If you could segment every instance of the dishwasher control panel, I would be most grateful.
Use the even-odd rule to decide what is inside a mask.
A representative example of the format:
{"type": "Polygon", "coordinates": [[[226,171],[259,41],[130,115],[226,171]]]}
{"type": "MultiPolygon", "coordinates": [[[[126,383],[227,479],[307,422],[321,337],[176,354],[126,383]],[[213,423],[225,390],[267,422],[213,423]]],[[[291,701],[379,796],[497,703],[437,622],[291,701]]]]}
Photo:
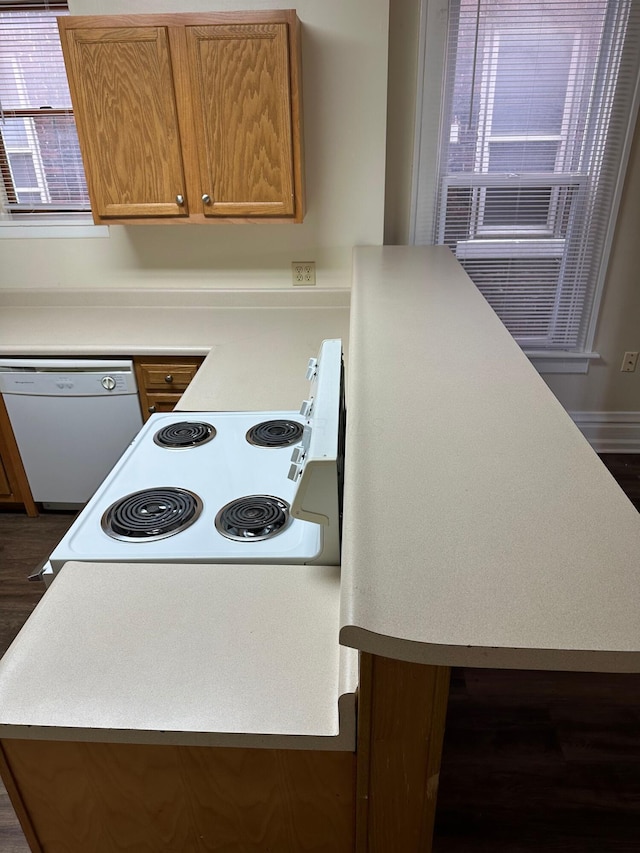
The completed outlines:
{"type": "Polygon", "coordinates": [[[129,394],[136,393],[137,389],[133,367],[128,368],[125,363],[121,366],[99,364],[89,367],[61,369],[53,364],[35,367],[9,366],[0,360],[0,394],[50,396],[66,395],[73,396],[91,396],[129,394]]]}

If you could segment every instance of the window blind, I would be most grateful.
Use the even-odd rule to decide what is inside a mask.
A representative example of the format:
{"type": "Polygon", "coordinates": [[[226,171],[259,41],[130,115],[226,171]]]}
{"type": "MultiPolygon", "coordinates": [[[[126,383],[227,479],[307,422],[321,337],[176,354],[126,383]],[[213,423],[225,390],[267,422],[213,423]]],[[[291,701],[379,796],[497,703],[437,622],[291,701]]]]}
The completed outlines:
{"type": "Polygon", "coordinates": [[[68,13],[66,3],[44,2],[4,2],[0,0],[0,170],[4,192],[3,207],[13,214],[89,210],[88,196],[56,21],[56,16],[68,13]]]}
{"type": "Polygon", "coordinates": [[[634,91],[638,78],[640,11],[638,0],[454,0],[450,3],[436,188],[435,232],[416,241],[448,244],[518,342],[532,349],[583,350],[597,290],[601,284],[625,142],[634,118],[634,91]]]}

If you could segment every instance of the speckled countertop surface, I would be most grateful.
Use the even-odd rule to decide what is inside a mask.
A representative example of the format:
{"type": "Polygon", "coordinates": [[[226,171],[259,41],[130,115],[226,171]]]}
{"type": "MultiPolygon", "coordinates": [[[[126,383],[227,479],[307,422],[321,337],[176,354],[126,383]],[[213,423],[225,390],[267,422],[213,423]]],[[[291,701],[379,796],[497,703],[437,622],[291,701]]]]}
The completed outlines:
{"type": "MultiPolygon", "coordinates": [[[[0,725],[6,736],[71,737],[152,742],[290,746],[294,748],[353,748],[357,650],[431,664],[640,672],[640,517],[446,247],[371,247],[356,250],[349,339],[348,400],[342,577],[327,567],[123,566],[67,564],[0,665],[0,725]]],[[[181,405],[186,408],[294,408],[305,391],[304,366],[324,337],[346,337],[347,305],[301,307],[205,309],[193,346],[213,349],[181,405]],[[289,377],[276,397],[269,379],[269,360],[289,377]]],[[[111,352],[135,353],[131,326],[111,352]]],[[[2,352],[17,354],[15,339],[2,341],[2,352]]],[[[166,306],[166,333],[177,324],[166,306]]],[[[144,352],[163,352],[144,337],[144,352]]],[[[3,308],[0,335],[10,328],[3,308]]]]}
{"type": "Polygon", "coordinates": [[[323,338],[343,338],[345,351],[348,345],[350,292],[345,290],[217,291],[164,290],[126,291],[74,291],[0,290],[0,356],[49,356],[70,357],[95,356],[188,355],[209,356],[200,371],[197,381],[186,392],[178,407],[189,410],[275,410],[298,409],[309,386],[304,377],[308,358],[315,355],[323,338]]]}
{"type": "Polygon", "coordinates": [[[357,654],[337,645],[340,587],[339,568],[326,566],[120,564],[66,563],[0,663],[0,736],[117,742],[308,749],[351,750],[355,749],[355,690],[357,683],[357,654]]]}
{"type": "Polygon", "coordinates": [[[370,247],[355,250],[351,315],[343,541],[341,642],[391,658],[445,665],[640,672],[640,516],[446,247],[370,247]]]}
{"type": "MultiPolygon", "coordinates": [[[[339,568],[316,566],[270,566],[82,564],[66,564],[0,664],[0,736],[126,742],[343,750],[355,749],[355,691],[357,684],[357,651],[338,647],[340,588],[339,568]]],[[[22,293],[0,292],[0,355],[209,355],[180,405],[191,410],[297,410],[309,387],[305,375],[307,362],[325,338],[348,336],[349,292],[244,292],[22,293]]]]}

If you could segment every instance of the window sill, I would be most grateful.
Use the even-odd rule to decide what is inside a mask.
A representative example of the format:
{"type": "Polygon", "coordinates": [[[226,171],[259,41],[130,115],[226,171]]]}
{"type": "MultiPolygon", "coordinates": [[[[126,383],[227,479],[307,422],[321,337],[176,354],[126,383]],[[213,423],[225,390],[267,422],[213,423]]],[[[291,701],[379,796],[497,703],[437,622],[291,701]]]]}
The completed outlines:
{"type": "Polygon", "coordinates": [[[110,236],[108,226],[94,224],[90,216],[73,217],[52,215],[27,218],[0,218],[0,238],[17,239],[29,238],[36,239],[56,238],[61,239],[90,238],[102,238],[110,236]]]}
{"type": "Polygon", "coordinates": [[[588,373],[590,361],[600,360],[600,354],[593,352],[583,352],[579,353],[525,350],[525,353],[540,374],[584,374],[588,373]]]}

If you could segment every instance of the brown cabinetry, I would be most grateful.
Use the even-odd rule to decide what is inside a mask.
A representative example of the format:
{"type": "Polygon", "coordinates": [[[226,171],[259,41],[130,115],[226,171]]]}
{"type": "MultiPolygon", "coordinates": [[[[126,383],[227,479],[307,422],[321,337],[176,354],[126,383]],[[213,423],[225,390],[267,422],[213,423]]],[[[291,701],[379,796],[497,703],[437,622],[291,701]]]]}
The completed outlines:
{"type": "Polygon", "coordinates": [[[68,853],[112,853],[116,851],[210,853],[221,851],[301,853],[314,850],[335,853],[354,853],[355,757],[353,753],[316,751],[102,743],[84,743],[6,739],[0,742],[0,772],[32,851],[64,851],[68,853]]]}
{"type": "Polygon", "coordinates": [[[157,412],[171,412],[195,375],[203,360],[202,358],[184,358],[146,357],[134,360],[135,370],[143,416],[146,420],[150,414],[157,412]]]}
{"type": "Polygon", "coordinates": [[[3,399],[0,394],[0,504],[22,504],[29,516],[37,516],[38,512],[32,497],[3,399]]]}
{"type": "Polygon", "coordinates": [[[303,198],[300,89],[301,85],[299,21],[294,11],[267,11],[261,12],[65,17],[58,21],[94,217],[96,223],[165,221],[190,222],[260,220],[302,222],[303,198]]]}

